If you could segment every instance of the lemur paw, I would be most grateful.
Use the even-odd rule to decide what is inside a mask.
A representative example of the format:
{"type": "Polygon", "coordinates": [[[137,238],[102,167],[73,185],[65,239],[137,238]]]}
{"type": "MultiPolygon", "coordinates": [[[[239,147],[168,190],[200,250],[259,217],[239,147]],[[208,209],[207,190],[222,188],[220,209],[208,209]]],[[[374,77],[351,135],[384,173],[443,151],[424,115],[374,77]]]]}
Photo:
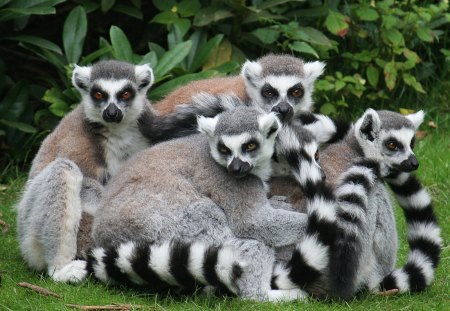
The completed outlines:
{"type": "Polygon", "coordinates": [[[296,288],[297,289],[279,290],[270,290],[268,293],[268,301],[275,302],[282,302],[298,300],[304,300],[308,297],[307,293],[300,289],[296,288]]]}
{"type": "Polygon", "coordinates": [[[84,280],[87,276],[87,272],[86,265],[87,267],[87,262],[83,260],[75,260],[60,269],[52,269],[49,273],[52,279],[57,282],[72,283],[78,283],[84,280]]]}

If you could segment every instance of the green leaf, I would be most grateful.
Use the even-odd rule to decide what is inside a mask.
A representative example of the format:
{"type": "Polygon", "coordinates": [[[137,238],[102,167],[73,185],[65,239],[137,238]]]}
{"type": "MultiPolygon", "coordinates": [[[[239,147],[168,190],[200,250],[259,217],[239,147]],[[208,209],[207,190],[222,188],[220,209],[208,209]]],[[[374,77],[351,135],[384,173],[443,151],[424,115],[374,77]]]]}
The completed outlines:
{"type": "Polygon", "coordinates": [[[116,1],[114,0],[101,0],[101,11],[104,13],[108,12],[114,5],[116,1]]]}
{"type": "Polygon", "coordinates": [[[329,10],[329,13],[325,21],[325,25],[330,32],[336,35],[343,37],[346,35],[348,29],[348,25],[346,22],[346,16],[345,16],[340,13],[335,11],[329,10]]]}
{"type": "Polygon", "coordinates": [[[112,9],[112,11],[122,13],[124,14],[140,20],[144,19],[143,18],[143,14],[141,10],[129,5],[116,4],[112,9]]]}
{"type": "Polygon", "coordinates": [[[171,70],[177,65],[188,55],[190,50],[192,46],[192,41],[187,41],[181,43],[177,45],[172,49],[168,51],[162,56],[157,65],[154,69],[154,73],[156,82],[157,82],[167,73],[171,70]]]}
{"type": "Polygon", "coordinates": [[[144,55],[142,59],[139,63],[140,64],[150,64],[153,69],[157,64],[158,62],[158,58],[157,55],[155,51],[150,51],[150,52],[144,55]]]}
{"type": "Polygon", "coordinates": [[[366,21],[374,21],[378,19],[379,17],[379,15],[377,11],[367,6],[363,6],[357,9],[356,8],[356,13],[361,20],[366,21]]]}
{"type": "Polygon", "coordinates": [[[62,99],[63,95],[60,91],[55,88],[52,88],[47,90],[42,98],[45,101],[50,103],[49,110],[55,115],[59,117],[62,117],[70,111],[70,108],[68,104],[62,99]]]}
{"type": "Polygon", "coordinates": [[[403,51],[403,55],[409,60],[415,63],[416,64],[420,62],[421,60],[417,53],[413,51],[406,48],[404,48],[403,51]]]}
{"type": "Polygon", "coordinates": [[[111,26],[110,31],[111,45],[112,43],[114,57],[119,60],[130,62],[132,63],[134,58],[132,49],[130,44],[125,34],[119,27],[115,26],[111,26]]]}
{"type": "Polygon", "coordinates": [[[312,27],[299,27],[298,30],[303,33],[306,37],[305,40],[312,44],[323,45],[321,46],[331,47],[332,45],[331,40],[320,31],[312,27]]]}
{"type": "Polygon", "coordinates": [[[321,114],[330,115],[334,114],[338,111],[336,111],[336,107],[331,103],[326,103],[320,107],[320,112],[321,114]]]}
{"type": "Polygon", "coordinates": [[[0,22],[9,20],[24,16],[37,15],[45,15],[54,14],[56,13],[56,9],[52,7],[39,7],[35,8],[23,8],[19,9],[13,8],[0,9],[0,22]]]}
{"type": "Polygon", "coordinates": [[[18,35],[16,36],[10,36],[4,37],[1,39],[11,40],[20,42],[24,42],[32,45],[55,52],[62,55],[62,51],[59,46],[58,46],[52,42],[47,40],[40,37],[28,35],[18,35]]]}
{"type": "Polygon", "coordinates": [[[155,23],[164,24],[168,25],[173,23],[179,19],[178,15],[175,13],[171,11],[166,11],[168,12],[163,12],[156,15],[153,18],[150,22],[155,23]]]}
{"type": "Polygon", "coordinates": [[[271,8],[290,2],[304,2],[304,0],[264,0],[266,1],[261,1],[261,3],[256,7],[260,10],[265,10],[271,8]]]}
{"type": "Polygon", "coordinates": [[[387,86],[389,90],[391,90],[395,87],[397,76],[397,70],[395,62],[392,61],[387,63],[386,64],[384,68],[384,78],[387,86]]]}
{"type": "Polygon", "coordinates": [[[2,117],[13,120],[19,119],[22,114],[25,110],[28,103],[28,89],[26,81],[21,81],[13,85],[8,91],[6,95],[0,103],[0,116],[4,116],[2,117]]]}
{"type": "Polygon", "coordinates": [[[234,16],[235,15],[231,12],[227,10],[211,6],[211,7],[204,8],[198,11],[194,18],[194,20],[193,24],[196,26],[200,27],[205,26],[218,21],[234,16]]]}
{"type": "Polygon", "coordinates": [[[319,57],[317,53],[308,43],[297,41],[296,41],[291,44],[289,44],[289,46],[292,50],[305,54],[307,54],[315,56],[316,58],[320,58],[319,57]]]}
{"type": "Polygon", "coordinates": [[[315,89],[325,91],[329,91],[334,89],[334,84],[333,84],[326,80],[318,80],[315,84],[315,89]]]}
{"type": "Polygon", "coordinates": [[[259,39],[262,43],[267,44],[271,44],[277,41],[280,35],[279,31],[273,28],[269,27],[265,28],[259,28],[251,32],[251,33],[259,39]]]}
{"type": "Polygon", "coordinates": [[[376,87],[378,83],[379,79],[379,74],[380,76],[379,70],[374,66],[372,65],[368,66],[368,67],[366,71],[367,78],[371,86],[376,87]]]}
{"type": "Polygon", "coordinates": [[[35,128],[32,126],[31,125],[20,122],[2,119],[0,119],[0,124],[2,124],[9,127],[17,129],[23,132],[33,134],[37,132],[36,128],[35,128]]]}
{"type": "Polygon", "coordinates": [[[391,29],[383,31],[385,38],[395,46],[404,46],[405,44],[404,38],[402,34],[396,29],[391,29]]]}
{"type": "Polygon", "coordinates": [[[218,75],[218,72],[214,70],[209,70],[201,72],[198,73],[188,74],[171,80],[155,88],[150,90],[150,94],[149,95],[150,99],[155,100],[160,99],[171,91],[194,80],[198,80],[210,78],[218,75]]]}
{"type": "Polygon", "coordinates": [[[219,45],[222,40],[224,36],[223,34],[219,34],[210,39],[207,43],[199,47],[197,52],[192,62],[191,66],[190,71],[195,71],[201,67],[207,60],[209,57],[219,45]]]}
{"type": "Polygon", "coordinates": [[[421,26],[417,28],[417,35],[419,38],[421,40],[425,42],[430,42],[430,43],[434,41],[433,31],[427,27],[421,26]]]}
{"type": "Polygon", "coordinates": [[[152,2],[157,9],[161,11],[168,11],[177,4],[175,0],[152,0],[152,2]]]}
{"type": "Polygon", "coordinates": [[[398,19],[393,15],[383,15],[382,20],[383,18],[383,24],[382,24],[385,29],[390,29],[394,27],[398,24],[398,19]]]}
{"type": "Polygon", "coordinates": [[[346,83],[345,82],[341,80],[337,80],[335,84],[335,91],[338,91],[345,87],[346,83]]]}
{"type": "Polygon", "coordinates": [[[64,23],[63,30],[63,45],[67,60],[70,63],[77,63],[81,56],[84,43],[87,31],[87,18],[86,13],[83,7],[77,6],[70,12],[64,23]]]}
{"type": "Polygon", "coordinates": [[[112,47],[110,46],[104,46],[82,58],[83,59],[79,62],[81,66],[82,65],[87,65],[98,59],[104,55],[112,52],[112,47]]]}
{"type": "Polygon", "coordinates": [[[421,84],[417,81],[415,77],[410,74],[406,73],[403,74],[403,79],[405,83],[406,84],[413,87],[417,92],[425,94],[426,93],[421,84]]]}
{"type": "Polygon", "coordinates": [[[203,65],[202,70],[215,69],[225,63],[230,61],[231,60],[232,50],[232,46],[229,40],[223,40],[218,47],[214,49],[214,50],[203,65]]]}
{"type": "Polygon", "coordinates": [[[177,6],[177,12],[183,17],[189,17],[193,16],[200,10],[201,6],[199,0],[182,0],[177,6]]]}

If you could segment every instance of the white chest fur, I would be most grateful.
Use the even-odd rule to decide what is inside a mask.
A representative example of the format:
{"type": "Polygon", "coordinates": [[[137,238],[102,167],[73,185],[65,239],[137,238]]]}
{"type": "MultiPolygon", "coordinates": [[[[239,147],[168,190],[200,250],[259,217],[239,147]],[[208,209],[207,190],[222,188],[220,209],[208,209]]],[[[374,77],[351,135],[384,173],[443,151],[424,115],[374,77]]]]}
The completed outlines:
{"type": "Polygon", "coordinates": [[[143,137],[138,128],[137,125],[110,128],[105,136],[106,138],[103,142],[105,160],[107,169],[107,173],[111,176],[114,176],[118,171],[124,162],[131,156],[149,146],[148,141],[143,137]]]}

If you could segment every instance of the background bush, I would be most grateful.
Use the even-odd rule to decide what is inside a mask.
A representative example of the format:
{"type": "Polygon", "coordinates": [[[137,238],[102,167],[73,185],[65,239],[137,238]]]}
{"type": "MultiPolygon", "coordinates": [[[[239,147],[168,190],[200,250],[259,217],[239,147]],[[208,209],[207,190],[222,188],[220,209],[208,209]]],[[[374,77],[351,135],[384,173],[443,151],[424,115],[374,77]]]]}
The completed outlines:
{"type": "MultiPolygon", "coordinates": [[[[157,82],[148,95],[155,101],[174,88],[191,80],[236,73],[245,59],[254,59],[268,52],[289,53],[311,60],[319,59],[327,61],[327,72],[317,84],[316,100],[318,109],[327,114],[358,113],[369,106],[379,108],[424,105],[428,101],[427,90],[448,79],[450,66],[448,1],[392,1],[340,1],[336,0],[320,1],[255,0],[251,1],[229,0],[155,0],[151,1],[131,0],[126,1],[104,0],[99,1],[81,0],[74,1],[56,0],[0,0],[0,171],[2,175],[12,168],[23,169],[31,160],[41,141],[63,116],[78,103],[79,95],[71,85],[70,76],[74,64],[86,65],[101,59],[113,58],[134,63],[152,63],[157,82]]],[[[427,103],[427,110],[433,109],[433,103],[427,103]]],[[[438,108],[449,111],[448,106],[438,108]]]]}

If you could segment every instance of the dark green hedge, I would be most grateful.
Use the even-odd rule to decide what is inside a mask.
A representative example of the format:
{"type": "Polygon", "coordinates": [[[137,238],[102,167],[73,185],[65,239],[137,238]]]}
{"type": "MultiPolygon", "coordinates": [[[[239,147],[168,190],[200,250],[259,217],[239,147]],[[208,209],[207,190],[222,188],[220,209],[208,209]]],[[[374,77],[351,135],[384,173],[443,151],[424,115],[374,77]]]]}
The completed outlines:
{"type": "Polygon", "coordinates": [[[400,99],[413,102],[436,82],[448,77],[450,60],[448,45],[450,16],[447,1],[363,1],[312,0],[306,1],[269,0],[240,1],[188,0],[119,1],[111,0],[94,1],[38,0],[0,0],[0,173],[4,173],[11,165],[16,167],[29,162],[40,142],[62,117],[77,104],[79,96],[69,82],[73,63],[85,65],[103,58],[114,58],[135,63],[151,63],[155,71],[156,83],[150,93],[150,99],[157,99],[177,86],[192,80],[238,72],[241,63],[248,58],[255,58],[267,52],[291,53],[309,60],[321,59],[327,61],[327,72],[317,84],[316,101],[321,112],[331,114],[364,109],[369,106],[377,108],[398,104],[400,99]]]}

